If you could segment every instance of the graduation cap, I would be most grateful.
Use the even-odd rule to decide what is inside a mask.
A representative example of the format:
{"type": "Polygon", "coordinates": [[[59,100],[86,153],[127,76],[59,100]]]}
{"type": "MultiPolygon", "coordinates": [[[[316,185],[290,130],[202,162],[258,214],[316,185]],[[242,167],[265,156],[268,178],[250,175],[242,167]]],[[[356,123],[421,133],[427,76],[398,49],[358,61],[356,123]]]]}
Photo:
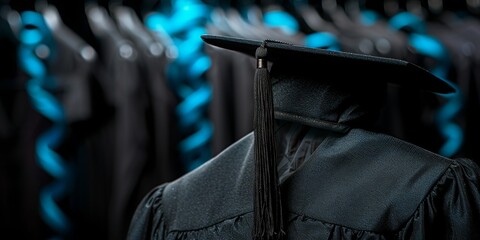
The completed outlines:
{"type": "Polygon", "coordinates": [[[273,103],[272,80],[280,74],[301,80],[307,76],[318,75],[318,82],[324,79],[333,79],[346,87],[363,85],[358,91],[371,89],[375,90],[377,85],[385,85],[389,83],[401,86],[435,93],[446,94],[455,92],[454,88],[448,82],[437,77],[426,70],[414,64],[402,60],[336,51],[310,48],[271,40],[260,41],[247,39],[213,35],[203,35],[202,39],[207,43],[218,47],[244,53],[257,58],[257,67],[255,75],[254,92],[254,142],[255,176],[254,221],[253,239],[282,239],[286,237],[283,228],[281,196],[276,167],[276,155],[274,129],[274,108],[273,103]],[[277,66],[274,73],[270,76],[269,67],[277,66]]]}

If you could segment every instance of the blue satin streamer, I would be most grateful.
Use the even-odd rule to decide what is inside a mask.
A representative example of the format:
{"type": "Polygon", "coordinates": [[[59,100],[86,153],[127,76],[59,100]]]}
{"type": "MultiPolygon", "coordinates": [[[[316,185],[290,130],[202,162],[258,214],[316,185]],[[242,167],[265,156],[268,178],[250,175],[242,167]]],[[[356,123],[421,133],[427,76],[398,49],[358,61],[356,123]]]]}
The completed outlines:
{"type": "Polygon", "coordinates": [[[426,33],[426,27],[424,23],[419,17],[407,12],[402,12],[391,18],[389,24],[396,30],[407,28],[412,32],[409,35],[409,43],[420,53],[436,60],[437,65],[433,68],[429,70],[438,77],[443,79],[451,84],[456,90],[456,94],[438,94],[448,100],[436,113],[436,124],[445,141],[437,153],[447,157],[452,157],[459,151],[463,143],[464,136],[462,128],[453,120],[463,108],[463,95],[461,89],[454,83],[446,79],[450,65],[449,54],[443,45],[435,38],[426,33]]]}
{"type": "Polygon", "coordinates": [[[63,238],[71,231],[71,225],[67,216],[55,202],[65,196],[67,192],[68,167],[60,155],[53,149],[60,143],[65,132],[66,127],[64,111],[60,102],[44,87],[52,85],[45,65],[35,52],[40,46],[45,47],[50,51],[50,57],[54,51],[53,40],[50,31],[41,14],[31,11],[26,11],[21,14],[22,27],[19,33],[20,44],[18,52],[19,56],[20,66],[31,78],[27,83],[26,88],[31,100],[34,109],[52,122],[52,126],[39,136],[36,142],[36,147],[35,151],[38,162],[42,169],[54,178],[54,182],[44,187],[40,193],[40,214],[44,222],[57,233],[54,238],[63,238]]]}
{"type": "Polygon", "coordinates": [[[211,158],[210,144],[213,133],[213,128],[211,123],[207,117],[207,109],[211,100],[212,94],[210,86],[208,82],[205,78],[206,71],[210,68],[211,64],[210,58],[203,51],[204,44],[200,37],[202,34],[206,33],[205,27],[210,15],[210,8],[200,1],[194,0],[180,0],[172,2],[172,10],[170,14],[156,12],[146,17],[145,24],[150,30],[159,34],[168,34],[174,41],[175,46],[178,51],[178,57],[173,60],[168,66],[167,71],[167,76],[170,86],[181,100],[176,109],[176,114],[180,133],[183,137],[178,147],[180,153],[180,157],[187,171],[191,171],[211,158]]]}
{"type": "Polygon", "coordinates": [[[338,51],[340,50],[340,44],[336,36],[330,33],[326,32],[316,32],[318,33],[313,33],[306,36],[305,39],[305,44],[307,47],[318,48],[333,50],[338,51]]]}

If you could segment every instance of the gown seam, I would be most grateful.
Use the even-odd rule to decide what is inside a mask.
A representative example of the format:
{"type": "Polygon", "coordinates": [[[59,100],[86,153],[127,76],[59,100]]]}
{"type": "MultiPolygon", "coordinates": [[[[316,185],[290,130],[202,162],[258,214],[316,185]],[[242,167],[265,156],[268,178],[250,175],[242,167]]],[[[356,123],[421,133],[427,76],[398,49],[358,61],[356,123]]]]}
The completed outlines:
{"type": "MultiPolygon", "coordinates": [[[[351,227],[336,223],[334,223],[323,220],[308,216],[309,215],[302,214],[295,212],[291,211],[291,213],[295,214],[300,217],[307,218],[311,220],[319,222],[323,224],[329,225],[336,226],[358,232],[363,232],[370,233],[378,235],[384,235],[389,232],[380,233],[382,232],[380,232],[369,230],[360,229],[351,227]]],[[[394,232],[396,231],[391,231],[394,232]]]]}
{"type": "Polygon", "coordinates": [[[247,212],[246,212],[229,217],[221,219],[220,221],[204,226],[205,227],[196,228],[181,230],[171,230],[167,231],[167,234],[174,233],[188,232],[192,232],[204,230],[215,226],[220,224],[226,221],[231,220],[238,217],[242,217],[248,214],[253,213],[253,211],[249,211],[247,212]]]}

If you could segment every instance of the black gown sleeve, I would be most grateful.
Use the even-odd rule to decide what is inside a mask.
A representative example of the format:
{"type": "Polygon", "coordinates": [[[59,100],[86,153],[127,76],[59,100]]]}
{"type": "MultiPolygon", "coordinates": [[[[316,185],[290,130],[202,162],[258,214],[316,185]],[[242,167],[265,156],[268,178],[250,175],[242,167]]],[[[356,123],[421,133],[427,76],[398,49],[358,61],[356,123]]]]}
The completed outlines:
{"type": "Polygon", "coordinates": [[[156,187],[149,192],[143,199],[138,206],[131,220],[126,240],[163,239],[165,229],[163,222],[163,212],[161,208],[162,202],[162,195],[166,184],[163,184],[156,187]]]}
{"type": "Polygon", "coordinates": [[[425,239],[480,239],[480,167],[470,159],[457,159],[447,170],[430,193],[424,200],[406,226],[399,234],[398,239],[409,239],[409,236],[416,236],[425,239]]]}

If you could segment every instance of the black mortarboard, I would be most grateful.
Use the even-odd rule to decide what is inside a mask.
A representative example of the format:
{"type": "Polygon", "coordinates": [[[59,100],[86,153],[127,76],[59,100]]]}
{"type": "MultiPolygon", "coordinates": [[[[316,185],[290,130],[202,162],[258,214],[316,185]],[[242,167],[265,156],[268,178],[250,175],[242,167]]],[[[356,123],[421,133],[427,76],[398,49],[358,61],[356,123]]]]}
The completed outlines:
{"type": "Polygon", "coordinates": [[[283,239],[285,235],[283,228],[281,200],[275,161],[276,157],[274,127],[273,93],[267,63],[282,66],[275,71],[286,72],[291,76],[301,80],[303,76],[311,76],[313,71],[317,73],[319,81],[324,77],[333,77],[334,81],[338,81],[347,86],[363,84],[362,90],[377,85],[384,85],[390,83],[404,87],[443,94],[456,92],[454,88],[447,82],[435,76],[426,70],[414,64],[401,60],[321,49],[314,49],[271,40],[260,41],[213,35],[203,35],[202,39],[207,43],[218,47],[240,52],[257,58],[257,69],[255,74],[254,93],[254,142],[255,176],[254,223],[253,239],[283,239]]]}

